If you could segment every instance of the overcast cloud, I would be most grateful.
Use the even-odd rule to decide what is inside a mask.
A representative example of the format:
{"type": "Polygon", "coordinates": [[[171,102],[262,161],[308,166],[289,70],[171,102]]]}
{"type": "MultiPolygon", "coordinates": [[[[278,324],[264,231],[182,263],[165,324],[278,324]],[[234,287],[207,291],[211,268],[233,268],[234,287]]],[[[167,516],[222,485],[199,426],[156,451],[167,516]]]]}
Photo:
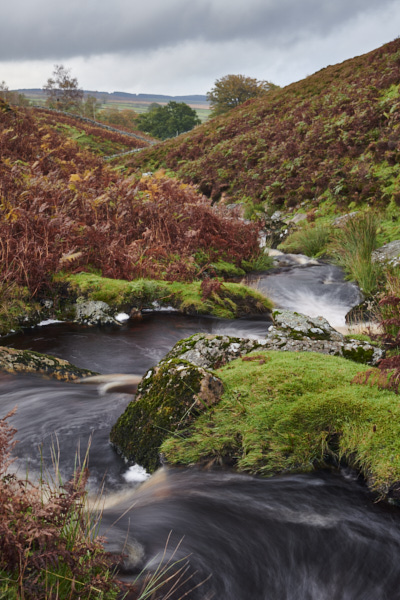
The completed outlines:
{"type": "Polygon", "coordinates": [[[118,90],[136,93],[205,94],[217,78],[230,73],[240,73],[284,85],[302,78],[326,66],[366,52],[392,40],[400,34],[400,0],[140,0],[13,0],[2,5],[0,21],[0,81],[4,79],[11,89],[42,87],[57,62],[69,67],[83,89],[111,91],[118,90]]]}

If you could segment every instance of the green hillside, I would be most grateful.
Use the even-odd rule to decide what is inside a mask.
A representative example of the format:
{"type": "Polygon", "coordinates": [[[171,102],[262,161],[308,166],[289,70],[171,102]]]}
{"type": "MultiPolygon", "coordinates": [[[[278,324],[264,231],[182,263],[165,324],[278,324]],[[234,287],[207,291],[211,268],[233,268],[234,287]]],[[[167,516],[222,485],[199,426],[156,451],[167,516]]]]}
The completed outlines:
{"type": "Polygon", "coordinates": [[[227,202],[243,202],[248,205],[248,216],[255,208],[270,211],[278,209],[293,210],[301,205],[308,211],[325,202],[341,211],[366,204],[385,205],[392,200],[400,205],[400,93],[400,38],[367,54],[324,69],[305,79],[256,99],[248,101],[228,114],[211,120],[187,134],[141,153],[126,163],[129,169],[141,168],[146,170],[162,166],[173,170],[187,182],[193,183],[207,196],[219,201],[223,193],[227,202]]]}

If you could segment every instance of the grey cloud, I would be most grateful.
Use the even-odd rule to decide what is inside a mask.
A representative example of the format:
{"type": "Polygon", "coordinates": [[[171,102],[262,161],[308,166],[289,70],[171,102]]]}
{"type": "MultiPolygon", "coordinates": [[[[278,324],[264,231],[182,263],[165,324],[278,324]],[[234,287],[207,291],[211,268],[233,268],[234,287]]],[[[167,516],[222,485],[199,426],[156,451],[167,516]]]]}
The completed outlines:
{"type": "Polygon", "coordinates": [[[289,45],[305,35],[326,35],[335,28],[370,10],[380,10],[398,0],[380,0],[378,9],[376,0],[170,0],[149,0],[140,3],[129,0],[79,0],[58,0],[15,0],[2,7],[0,30],[0,60],[49,59],[53,60],[110,53],[149,51],[178,45],[187,41],[199,40],[207,42],[246,41],[262,40],[268,46],[280,41],[289,45]]]}

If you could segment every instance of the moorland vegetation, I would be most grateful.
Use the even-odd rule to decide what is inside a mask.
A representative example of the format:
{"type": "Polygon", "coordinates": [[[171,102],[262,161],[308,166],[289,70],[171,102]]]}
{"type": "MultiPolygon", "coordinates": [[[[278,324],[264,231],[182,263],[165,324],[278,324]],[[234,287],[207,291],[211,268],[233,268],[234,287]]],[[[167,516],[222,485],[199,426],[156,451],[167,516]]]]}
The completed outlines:
{"type": "MultiPolygon", "coordinates": [[[[368,294],[376,294],[383,331],[379,340],[390,352],[377,370],[329,357],[263,355],[260,360],[231,363],[219,370],[227,389],[221,412],[203,415],[186,438],[170,438],[163,449],[174,460],[185,463],[231,452],[247,471],[267,473],[315,466],[326,455],[363,467],[382,492],[395,471],[386,471],[399,444],[392,405],[399,386],[400,287],[397,267],[372,268],[372,250],[379,244],[400,238],[400,39],[370,53],[322,70],[305,80],[257,97],[177,138],[147,149],[145,142],[43,110],[19,107],[0,100],[0,318],[3,333],[18,323],[19,316],[41,300],[53,298],[55,308],[61,295],[80,284],[79,292],[107,287],[105,293],[125,294],[131,282],[158,300],[168,286],[187,285],[203,303],[216,297],[229,304],[228,285],[221,278],[266,265],[257,237],[270,216],[278,210],[287,218],[302,213],[305,221],[284,241],[283,249],[335,258],[368,294]],[[105,156],[141,148],[137,154],[104,161],[105,156]],[[325,372],[332,391],[322,404],[318,402],[327,382],[320,374],[325,372]],[[358,213],[338,229],[334,219],[350,212],[358,213]],[[276,461],[263,462],[269,446],[274,448],[276,461]],[[237,203],[249,221],[242,220],[231,204],[237,203]],[[245,387],[250,372],[252,387],[245,387]],[[112,287],[104,278],[118,282],[112,287]]],[[[110,571],[112,565],[84,515],[84,467],[65,487],[44,490],[51,501],[43,503],[43,490],[6,472],[14,433],[4,418],[0,423],[0,534],[1,543],[0,596],[12,598],[113,598],[117,593],[110,571]]]]}

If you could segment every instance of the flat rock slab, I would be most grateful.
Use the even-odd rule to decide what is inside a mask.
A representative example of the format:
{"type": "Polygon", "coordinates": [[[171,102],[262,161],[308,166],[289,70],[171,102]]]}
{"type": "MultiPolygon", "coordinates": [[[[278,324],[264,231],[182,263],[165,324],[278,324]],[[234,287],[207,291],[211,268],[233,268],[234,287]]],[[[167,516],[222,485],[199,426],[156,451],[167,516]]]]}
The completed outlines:
{"type": "Polygon", "coordinates": [[[15,349],[6,347],[0,347],[0,370],[10,373],[34,373],[64,381],[75,381],[82,377],[96,374],[95,372],[79,368],[65,360],[51,356],[32,351],[15,349]]]}

